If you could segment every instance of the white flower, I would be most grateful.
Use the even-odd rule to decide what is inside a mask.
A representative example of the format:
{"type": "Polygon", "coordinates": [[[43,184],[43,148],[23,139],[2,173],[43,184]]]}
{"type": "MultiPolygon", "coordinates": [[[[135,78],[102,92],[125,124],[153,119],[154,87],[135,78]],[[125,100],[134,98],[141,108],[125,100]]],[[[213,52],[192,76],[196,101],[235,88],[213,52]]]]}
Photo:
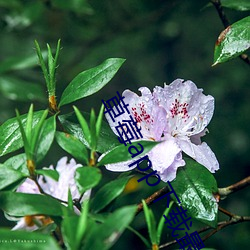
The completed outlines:
{"type": "MultiPolygon", "coordinates": [[[[204,166],[212,173],[219,169],[219,164],[214,154],[210,148],[205,142],[201,142],[201,136],[205,135],[207,126],[211,119],[214,111],[214,98],[209,95],[207,96],[202,93],[203,89],[198,89],[192,81],[185,81],[178,79],[168,85],[162,87],[155,86],[152,94],[147,87],[140,88],[142,95],[140,96],[128,90],[123,91],[124,102],[129,104],[128,109],[133,116],[141,130],[144,140],[163,141],[153,148],[148,154],[149,158],[152,163],[152,168],[157,171],[163,181],[167,182],[173,180],[176,176],[177,168],[186,165],[182,157],[182,151],[204,166]]],[[[106,168],[112,171],[127,171],[133,169],[128,167],[131,161],[114,164],[107,164],[106,168]]],[[[115,128],[121,120],[128,120],[129,114],[119,115],[114,123],[107,113],[106,117],[112,129],[117,136],[118,134],[115,128]]]]}
{"type": "MultiPolygon", "coordinates": [[[[68,201],[68,190],[70,190],[73,199],[79,199],[80,195],[79,191],[78,191],[74,177],[76,169],[82,165],[76,164],[75,160],[71,159],[67,164],[67,157],[64,157],[59,160],[55,169],[52,165],[48,168],[43,168],[46,169],[56,170],[59,174],[59,178],[57,182],[55,180],[46,176],[39,176],[38,182],[41,187],[45,193],[63,201],[68,201]]],[[[19,220],[16,226],[11,230],[21,230],[19,229],[30,231],[38,230],[38,226],[34,223],[34,219],[37,224],[45,225],[52,222],[49,217],[41,216],[25,216],[19,220]]],[[[35,182],[28,178],[15,190],[18,192],[24,193],[41,194],[35,182]]],[[[80,202],[80,203],[89,198],[91,190],[87,190],[84,194],[80,202]]],[[[78,212],[76,209],[75,211],[77,214],[78,212]]]]}

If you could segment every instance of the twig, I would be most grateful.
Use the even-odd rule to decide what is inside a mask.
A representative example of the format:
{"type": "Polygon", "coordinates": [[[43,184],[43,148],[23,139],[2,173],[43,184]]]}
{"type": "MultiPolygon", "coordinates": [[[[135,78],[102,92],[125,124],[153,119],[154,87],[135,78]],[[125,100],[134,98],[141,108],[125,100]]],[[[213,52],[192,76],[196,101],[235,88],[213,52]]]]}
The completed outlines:
{"type": "Polygon", "coordinates": [[[231,218],[235,216],[235,215],[230,212],[227,210],[219,206],[218,209],[220,211],[231,218]]]}
{"type": "Polygon", "coordinates": [[[247,177],[236,183],[224,188],[219,188],[218,191],[219,194],[222,199],[227,197],[228,195],[232,193],[240,190],[250,185],[250,176],[247,177]]]}
{"type": "MultiPolygon", "coordinates": [[[[215,7],[223,24],[224,28],[228,28],[226,27],[230,26],[230,23],[226,15],[225,14],[225,13],[221,4],[221,1],[219,0],[211,0],[211,2],[215,7]]],[[[250,60],[247,54],[241,54],[239,57],[245,62],[249,65],[250,65],[250,60]]]]}
{"type": "MultiPolygon", "coordinates": [[[[166,187],[164,187],[157,191],[147,198],[145,200],[146,204],[149,205],[156,199],[169,191],[169,189],[166,185],[166,187]]],[[[143,204],[141,203],[137,205],[137,209],[136,214],[140,213],[143,209],[143,204]]]]}
{"type": "Polygon", "coordinates": [[[217,227],[217,228],[208,233],[205,237],[202,238],[202,241],[205,241],[206,240],[214,234],[226,227],[230,225],[237,224],[242,222],[246,222],[250,221],[250,216],[238,216],[236,215],[232,217],[231,220],[227,221],[220,222],[217,227]]]}
{"type": "MultiPolygon", "coordinates": [[[[212,231],[207,234],[207,235],[202,238],[202,241],[204,241],[208,239],[210,237],[217,232],[230,225],[236,224],[244,222],[246,222],[250,221],[250,217],[248,216],[243,216],[233,215],[233,216],[229,221],[225,221],[219,222],[216,229],[211,228],[213,227],[208,226],[203,228],[199,230],[197,230],[198,234],[202,233],[209,230],[213,229],[212,231]]],[[[173,241],[168,242],[159,246],[159,248],[163,248],[168,247],[177,243],[177,240],[173,240],[173,241]]],[[[229,213],[231,214],[230,211],[229,213]]]]}

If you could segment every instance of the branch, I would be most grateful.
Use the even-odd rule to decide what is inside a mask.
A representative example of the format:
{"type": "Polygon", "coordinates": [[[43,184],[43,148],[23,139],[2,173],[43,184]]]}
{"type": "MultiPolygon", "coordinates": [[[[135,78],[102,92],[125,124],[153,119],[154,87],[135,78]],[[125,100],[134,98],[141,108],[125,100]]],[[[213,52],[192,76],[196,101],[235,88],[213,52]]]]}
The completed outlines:
{"type": "MultiPolygon", "coordinates": [[[[225,13],[221,4],[220,0],[211,0],[211,2],[215,7],[221,20],[225,29],[226,28],[231,25],[230,24],[230,23],[226,15],[225,14],[225,13]]],[[[247,54],[241,54],[239,57],[245,62],[249,65],[250,65],[250,60],[247,54]]]]}
{"type": "Polygon", "coordinates": [[[234,215],[229,221],[225,221],[218,223],[218,224],[217,228],[208,233],[205,237],[202,238],[202,241],[205,241],[206,240],[214,234],[226,227],[230,225],[237,224],[242,222],[246,222],[250,221],[250,216],[240,216],[234,215]]]}
{"type": "MultiPolygon", "coordinates": [[[[156,199],[164,194],[166,194],[169,190],[170,189],[166,186],[167,187],[164,187],[157,191],[147,198],[145,200],[146,204],[149,205],[156,199]]],[[[141,203],[137,205],[137,208],[136,215],[142,211],[143,209],[143,204],[141,203]]]]}
{"type": "MultiPolygon", "coordinates": [[[[205,232],[211,229],[213,229],[212,231],[208,233],[205,237],[202,238],[202,241],[204,241],[206,240],[214,234],[226,227],[230,225],[236,224],[244,222],[246,222],[250,221],[250,216],[243,216],[233,215],[233,216],[229,221],[225,221],[219,222],[216,229],[211,228],[213,227],[208,226],[203,228],[199,230],[197,230],[198,234],[201,233],[205,232]]],[[[159,249],[162,248],[168,247],[177,243],[177,240],[173,240],[173,241],[168,242],[159,246],[159,249]]]]}
{"type": "Polygon", "coordinates": [[[220,196],[220,200],[222,197],[222,199],[227,197],[228,195],[232,193],[240,190],[250,185],[250,176],[247,177],[236,183],[224,188],[220,188],[219,187],[218,192],[220,196]]]}

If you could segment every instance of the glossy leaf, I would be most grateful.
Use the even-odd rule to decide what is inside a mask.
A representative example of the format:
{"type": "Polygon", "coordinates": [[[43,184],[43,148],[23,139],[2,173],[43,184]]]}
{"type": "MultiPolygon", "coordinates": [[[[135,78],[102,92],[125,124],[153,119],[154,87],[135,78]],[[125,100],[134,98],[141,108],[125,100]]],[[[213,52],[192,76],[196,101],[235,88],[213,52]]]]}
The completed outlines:
{"type": "Polygon", "coordinates": [[[121,162],[133,159],[136,159],[144,155],[148,152],[155,146],[159,143],[154,141],[150,141],[140,140],[142,141],[137,141],[133,142],[130,146],[135,146],[135,147],[139,149],[141,148],[139,144],[138,146],[138,143],[142,145],[144,149],[142,153],[137,157],[133,158],[131,158],[131,155],[128,150],[128,146],[125,146],[122,144],[116,147],[109,152],[102,158],[98,164],[98,166],[114,163],[121,162]]]}
{"type": "Polygon", "coordinates": [[[25,153],[17,155],[16,155],[12,157],[11,157],[4,162],[4,165],[8,166],[10,168],[17,170],[25,175],[29,176],[29,172],[26,165],[26,157],[25,153]]]}
{"type": "MultiPolygon", "coordinates": [[[[119,145],[121,145],[117,139],[117,138],[106,121],[102,121],[102,124],[100,132],[99,139],[97,145],[97,152],[103,153],[119,145]]],[[[73,135],[81,141],[86,147],[90,148],[89,144],[86,139],[82,131],[81,127],[80,127],[76,118],[72,112],[71,114],[59,116],[59,119],[63,126],[69,133],[73,135]]],[[[89,114],[85,113],[83,113],[86,118],[89,119],[89,114]]]]}
{"type": "Polygon", "coordinates": [[[67,208],[66,207],[56,200],[48,196],[41,195],[37,194],[32,194],[12,192],[1,192],[0,195],[0,208],[7,213],[12,216],[38,215],[41,214],[55,216],[62,216],[63,214],[63,210],[67,208]]]}
{"type": "MultiPolygon", "coordinates": [[[[2,156],[6,154],[14,151],[22,147],[23,143],[21,135],[19,128],[19,125],[16,117],[8,120],[0,126],[0,156],[2,156]]],[[[37,111],[39,112],[34,112],[33,121],[33,127],[37,124],[42,115],[44,111],[37,111]]],[[[27,116],[27,114],[20,116],[23,125],[24,124],[25,124],[27,116]]]]}
{"type": "Polygon", "coordinates": [[[80,167],[82,168],[77,168],[75,175],[75,178],[78,189],[81,194],[82,194],[89,189],[95,187],[100,181],[102,177],[102,175],[100,169],[93,167],[80,167]]]}
{"type": "Polygon", "coordinates": [[[238,1],[232,0],[221,0],[221,3],[223,7],[225,7],[233,9],[240,11],[246,11],[250,10],[250,1],[248,0],[236,0],[238,1]]]}
{"type": "Polygon", "coordinates": [[[69,84],[63,92],[59,106],[61,106],[75,101],[93,94],[95,93],[105,86],[114,76],[125,60],[120,58],[112,58],[106,60],[98,66],[82,72],[75,77],[69,84]]]}
{"type": "Polygon", "coordinates": [[[0,231],[1,238],[0,249],[21,250],[19,249],[26,250],[34,249],[39,250],[59,250],[61,249],[56,242],[53,237],[47,234],[39,233],[35,232],[17,231],[12,231],[5,229],[1,228],[0,231]]]}
{"type": "Polygon", "coordinates": [[[56,139],[61,148],[63,149],[70,154],[76,159],[83,164],[88,164],[88,153],[86,148],[84,144],[74,136],[67,133],[61,132],[56,132],[56,139]]]}
{"type": "MultiPolygon", "coordinates": [[[[218,190],[216,181],[213,175],[203,166],[193,160],[189,159],[185,159],[186,163],[186,166],[178,169],[177,176],[175,180],[171,183],[177,195],[181,202],[181,206],[187,210],[191,217],[203,222],[210,226],[216,227],[217,223],[218,205],[214,197],[213,198],[213,193],[216,193],[218,190]]],[[[175,196],[171,193],[171,197],[176,200],[175,196]]]]}
{"type": "MultiPolygon", "coordinates": [[[[161,217],[157,228],[157,244],[160,244],[161,237],[163,229],[165,223],[165,219],[162,215],[161,217]]],[[[164,215],[167,217],[171,209],[174,202],[172,201],[170,201],[169,205],[170,206],[166,208],[163,214],[164,215]]]]}
{"type": "Polygon", "coordinates": [[[9,166],[4,165],[0,164],[0,190],[1,190],[10,185],[16,182],[16,181],[24,179],[27,176],[21,173],[21,172],[9,167],[9,166]]]}
{"type": "Polygon", "coordinates": [[[28,82],[12,77],[1,76],[3,77],[0,77],[0,93],[7,98],[11,100],[20,101],[26,101],[24,102],[31,101],[41,101],[41,102],[46,100],[43,88],[38,84],[28,82]]]}
{"type": "Polygon", "coordinates": [[[99,190],[98,191],[94,197],[91,204],[91,207],[94,212],[98,212],[108,205],[109,204],[122,193],[128,181],[132,176],[129,176],[125,177],[119,178],[110,182],[106,184],[99,190]]]}
{"type": "Polygon", "coordinates": [[[219,36],[215,46],[214,57],[214,62],[213,66],[219,63],[225,62],[241,54],[245,51],[250,47],[250,16],[249,16],[233,24],[225,29],[219,36]]]}
{"type": "Polygon", "coordinates": [[[90,232],[86,240],[86,243],[83,248],[84,250],[95,249],[101,249],[103,250],[110,249],[118,239],[123,232],[126,228],[131,222],[135,215],[136,210],[137,206],[127,206],[117,210],[108,216],[108,217],[104,222],[103,224],[93,227],[93,228],[90,232]]]}
{"type": "Polygon", "coordinates": [[[85,137],[88,144],[89,145],[91,145],[91,135],[90,131],[89,126],[86,120],[79,110],[78,109],[77,107],[73,106],[75,112],[83,133],[84,137],[85,137]]]}
{"type": "Polygon", "coordinates": [[[145,201],[143,199],[142,201],[143,205],[143,209],[146,220],[147,226],[148,227],[148,231],[152,245],[155,244],[157,244],[157,238],[156,223],[154,215],[151,209],[149,209],[145,201]]]}
{"type": "Polygon", "coordinates": [[[68,217],[64,218],[63,222],[62,223],[62,231],[64,242],[67,248],[67,249],[72,250],[76,250],[77,248],[76,235],[77,231],[77,227],[79,220],[78,216],[70,216],[72,217],[68,217]]]}
{"type": "Polygon", "coordinates": [[[49,177],[54,180],[57,181],[58,181],[59,177],[59,173],[55,170],[49,169],[40,169],[36,170],[36,172],[37,174],[49,177]]]}
{"type": "Polygon", "coordinates": [[[37,160],[38,162],[42,160],[46,155],[49,150],[51,145],[52,145],[54,139],[56,128],[56,123],[55,116],[53,116],[46,120],[45,121],[42,128],[41,134],[39,140],[37,152],[37,160]]]}

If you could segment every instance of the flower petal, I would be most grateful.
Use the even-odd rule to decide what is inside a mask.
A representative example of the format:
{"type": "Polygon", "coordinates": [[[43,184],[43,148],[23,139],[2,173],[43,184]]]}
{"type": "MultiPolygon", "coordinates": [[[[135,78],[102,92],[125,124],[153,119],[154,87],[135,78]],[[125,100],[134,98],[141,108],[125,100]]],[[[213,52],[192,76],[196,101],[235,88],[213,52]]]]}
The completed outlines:
{"type": "Polygon", "coordinates": [[[214,110],[214,98],[209,95],[204,95],[202,89],[198,89],[196,85],[191,81],[185,81],[181,79],[177,79],[170,84],[165,86],[164,88],[156,87],[153,94],[155,100],[158,104],[163,106],[166,110],[168,114],[169,126],[173,136],[180,134],[180,135],[184,135],[189,136],[197,134],[204,130],[210,121],[212,117],[214,110]]]}
{"type": "Polygon", "coordinates": [[[157,171],[161,178],[164,182],[171,181],[176,177],[177,168],[185,165],[185,161],[182,159],[181,150],[177,144],[174,138],[173,138],[169,136],[169,138],[157,145],[148,153],[149,157],[149,158],[152,162],[153,170],[157,170],[157,171]]]}
{"type": "Polygon", "coordinates": [[[212,173],[219,169],[219,164],[217,160],[215,155],[207,144],[204,141],[202,144],[198,145],[193,144],[190,140],[179,140],[179,144],[181,148],[183,151],[184,152],[195,160],[199,163],[204,166],[212,173]]]}
{"type": "Polygon", "coordinates": [[[25,193],[36,194],[40,194],[40,192],[35,182],[32,180],[28,178],[17,188],[16,192],[25,193]]]}
{"type": "Polygon", "coordinates": [[[117,117],[114,123],[107,112],[106,117],[108,121],[111,128],[116,135],[118,135],[115,127],[117,126],[120,121],[122,124],[122,120],[129,120],[130,115],[134,118],[140,128],[144,139],[150,139],[159,140],[164,130],[167,123],[166,120],[166,112],[164,108],[156,104],[153,100],[152,94],[148,88],[144,87],[139,89],[143,95],[139,96],[135,93],[129,90],[125,90],[122,95],[124,96],[124,102],[129,104],[128,109],[130,112],[130,114],[125,113],[117,117]]]}
{"type": "Polygon", "coordinates": [[[70,160],[68,164],[67,160],[68,161],[67,157],[62,157],[58,162],[56,168],[59,174],[59,178],[57,182],[54,180],[48,177],[44,177],[45,181],[43,181],[43,177],[39,179],[39,183],[46,193],[50,194],[54,197],[62,200],[67,201],[68,197],[68,190],[70,189],[72,196],[73,199],[79,198],[80,194],[77,188],[76,183],[74,177],[76,169],[82,165],[76,163],[74,159],[70,160]]]}

